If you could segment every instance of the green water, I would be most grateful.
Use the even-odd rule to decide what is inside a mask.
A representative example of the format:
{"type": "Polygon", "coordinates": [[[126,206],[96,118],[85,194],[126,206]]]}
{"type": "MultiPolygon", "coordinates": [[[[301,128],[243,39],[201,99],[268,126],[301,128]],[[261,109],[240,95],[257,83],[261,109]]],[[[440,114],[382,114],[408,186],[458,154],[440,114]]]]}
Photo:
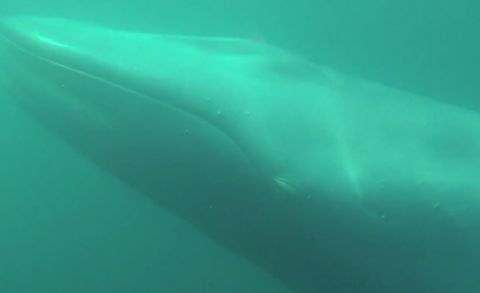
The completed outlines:
{"type": "MultiPolygon", "coordinates": [[[[119,292],[290,292],[284,285],[241,257],[231,253],[167,211],[156,205],[78,154],[21,111],[4,93],[0,94],[0,292],[119,292]]],[[[320,63],[367,78],[465,107],[480,110],[479,52],[480,4],[474,1],[443,2],[433,1],[311,1],[157,1],[4,1],[0,5],[0,15],[28,14],[61,16],[92,20],[115,26],[146,31],[203,35],[227,35],[258,39],[289,49],[320,63]]]]}

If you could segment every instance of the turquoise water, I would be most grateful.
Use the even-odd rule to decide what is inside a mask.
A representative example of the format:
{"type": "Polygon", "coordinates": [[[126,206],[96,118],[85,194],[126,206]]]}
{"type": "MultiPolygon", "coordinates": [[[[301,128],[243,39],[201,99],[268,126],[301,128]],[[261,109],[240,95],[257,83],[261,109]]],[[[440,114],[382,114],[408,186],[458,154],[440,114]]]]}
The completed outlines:
{"type": "MultiPolygon", "coordinates": [[[[76,152],[16,106],[7,93],[0,93],[0,234],[0,292],[290,292],[284,284],[241,256],[232,253],[168,211],[157,205],[76,152]]],[[[469,1],[440,4],[436,1],[406,1],[394,3],[385,0],[359,3],[354,1],[279,1],[266,2],[252,1],[222,2],[212,1],[135,2],[43,1],[20,1],[2,2],[0,10],[1,15],[29,14],[62,16],[96,21],[113,26],[135,30],[198,35],[227,35],[256,39],[289,49],[315,61],[355,75],[475,110],[480,110],[480,84],[478,76],[480,43],[477,33],[479,26],[479,4],[469,1]]],[[[480,286],[472,282],[471,291],[462,293],[479,292],[480,286]]],[[[465,276],[476,275],[469,264],[465,276]]],[[[456,293],[455,289],[445,288],[445,293],[456,293]]]]}

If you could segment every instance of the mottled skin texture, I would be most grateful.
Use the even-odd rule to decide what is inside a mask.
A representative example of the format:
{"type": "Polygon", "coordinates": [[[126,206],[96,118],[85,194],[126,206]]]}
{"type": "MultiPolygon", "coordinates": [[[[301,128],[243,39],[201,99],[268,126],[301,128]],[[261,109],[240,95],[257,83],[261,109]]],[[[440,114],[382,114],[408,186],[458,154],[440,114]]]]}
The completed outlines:
{"type": "Polygon", "coordinates": [[[85,156],[163,205],[236,253],[241,254],[300,292],[388,292],[459,292],[472,288],[474,277],[469,274],[479,263],[475,242],[480,189],[480,117],[478,113],[336,73],[277,48],[241,39],[168,36],[122,31],[65,19],[43,18],[12,18],[3,21],[0,29],[2,50],[7,57],[3,68],[4,84],[24,108],[85,156]]]}

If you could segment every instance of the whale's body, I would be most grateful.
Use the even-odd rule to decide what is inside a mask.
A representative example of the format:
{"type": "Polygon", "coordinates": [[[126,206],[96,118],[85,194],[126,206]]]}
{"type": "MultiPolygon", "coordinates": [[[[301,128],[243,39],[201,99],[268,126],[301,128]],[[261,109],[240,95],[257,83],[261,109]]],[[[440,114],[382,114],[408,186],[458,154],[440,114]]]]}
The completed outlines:
{"type": "Polygon", "coordinates": [[[246,257],[300,292],[460,292],[474,283],[472,269],[480,263],[472,241],[480,198],[480,114],[365,81],[350,78],[318,66],[277,48],[241,39],[168,36],[124,31],[58,18],[8,18],[0,24],[3,85],[23,107],[77,150],[110,172],[169,209],[233,251],[246,257]]]}

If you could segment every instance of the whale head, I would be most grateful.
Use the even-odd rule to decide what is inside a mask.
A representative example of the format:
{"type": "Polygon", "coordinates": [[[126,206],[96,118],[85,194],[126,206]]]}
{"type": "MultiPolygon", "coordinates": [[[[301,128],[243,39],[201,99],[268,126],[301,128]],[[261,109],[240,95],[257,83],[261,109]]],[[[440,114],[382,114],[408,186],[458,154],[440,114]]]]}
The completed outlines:
{"type": "MultiPolygon", "coordinates": [[[[197,181],[204,189],[207,181],[212,185],[223,185],[217,175],[234,170],[247,170],[244,176],[253,176],[257,171],[238,139],[229,132],[231,117],[237,115],[235,100],[229,98],[250,82],[247,78],[240,80],[234,75],[242,68],[250,66],[251,59],[259,58],[249,44],[231,39],[189,39],[180,37],[117,31],[91,24],[56,18],[17,17],[2,20],[0,27],[2,46],[7,55],[4,70],[8,75],[8,84],[21,104],[51,129],[69,142],[78,150],[96,158],[110,169],[143,179],[181,176],[182,180],[191,179],[190,187],[197,181]],[[200,166],[205,170],[203,177],[197,171],[200,166]],[[233,167],[239,163],[243,168],[233,167]]],[[[238,119],[248,119],[247,113],[238,119]]]]}

